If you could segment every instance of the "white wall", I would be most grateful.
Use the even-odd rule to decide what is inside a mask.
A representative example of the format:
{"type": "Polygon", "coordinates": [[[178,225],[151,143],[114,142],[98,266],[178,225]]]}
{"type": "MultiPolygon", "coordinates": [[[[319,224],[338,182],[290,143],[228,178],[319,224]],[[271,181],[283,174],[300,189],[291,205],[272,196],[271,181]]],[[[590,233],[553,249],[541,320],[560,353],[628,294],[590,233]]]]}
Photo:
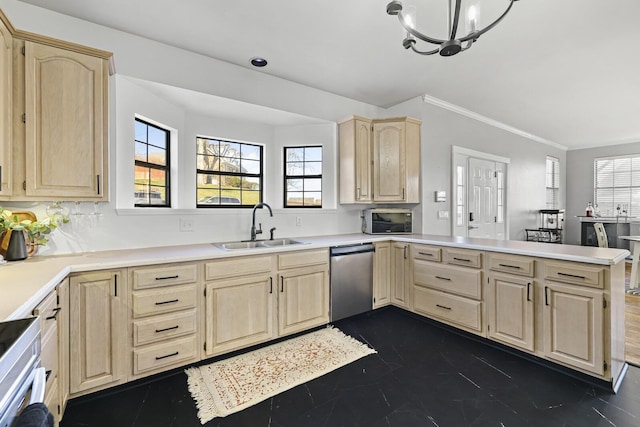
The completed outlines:
{"type": "MultiPolygon", "coordinates": [[[[412,206],[416,214],[415,231],[436,234],[450,234],[450,221],[436,220],[436,211],[444,209],[432,199],[434,190],[446,190],[450,200],[451,147],[455,145],[511,158],[509,185],[510,239],[523,239],[524,227],[537,227],[537,210],[544,207],[544,171],[546,154],[558,157],[564,174],[565,151],[540,144],[450,111],[413,99],[387,110],[244,68],[39,8],[14,0],[0,0],[0,6],[16,28],[107,50],[113,52],[117,75],[110,78],[110,168],[111,202],[100,205],[101,221],[93,226],[88,219],[99,216],[78,215],[86,221],[74,221],[57,231],[43,253],[60,253],[245,239],[249,234],[251,211],[234,209],[195,209],[195,136],[201,134],[264,144],[266,159],[264,200],[275,208],[274,217],[269,219],[265,210],[258,212],[257,217],[265,230],[275,226],[277,236],[296,236],[356,232],[360,230],[359,211],[367,206],[337,205],[336,122],[352,114],[370,117],[410,116],[422,119],[422,181],[423,205],[412,206]],[[172,177],[177,187],[172,200],[175,209],[132,209],[133,157],[133,116],[139,114],[175,129],[173,154],[176,167],[172,177]],[[323,209],[282,209],[282,146],[293,144],[323,144],[325,154],[323,209]],[[175,104],[137,84],[138,79],[164,84],[321,120],[326,123],[287,126],[265,123],[252,117],[233,120],[194,112],[187,106],[175,104]],[[180,218],[192,219],[195,232],[179,232],[180,218]],[[303,225],[295,225],[299,216],[303,225]]],[[[15,207],[33,210],[39,217],[44,215],[46,204],[16,203],[15,207]]],[[[83,212],[92,212],[93,205],[85,203],[79,206],[83,212]]]]}
{"type": "Polygon", "coordinates": [[[451,160],[452,146],[457,146],[507,158],[511,161],[508,167],[508,197],[509,239],[514,240],[522,240],[526,239],[524,229],[539,227],[538,210],[546,207],[545,181],[546,165],[546,155],[559,158],[561,175],[560,208],[564,208],[564,189],[566,166],[566,150],[533,141],[527,138],[443,108],[424,102],[418,97],[390,109],[391,115],[407,114],[422,120],[422,153],[422,206],[418,208],[422,218],[422,233],[433,234],[450,235],[452,214],[451,204],[451,160]],[[437,190],[446,190],[449,203],[445,204],[435,202],[433,193],[437,190]],[[446,209],[450,211],[449,220],[437,220],[437,211],[446,209]]]}

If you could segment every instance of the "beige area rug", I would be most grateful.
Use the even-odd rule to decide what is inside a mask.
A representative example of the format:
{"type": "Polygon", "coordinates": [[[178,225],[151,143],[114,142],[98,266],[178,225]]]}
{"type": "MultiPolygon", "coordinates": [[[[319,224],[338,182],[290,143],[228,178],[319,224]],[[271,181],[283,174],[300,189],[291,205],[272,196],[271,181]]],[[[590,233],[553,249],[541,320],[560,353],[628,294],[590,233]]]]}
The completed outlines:
{"type": "Polygon", "coordinates": [[[275,395],[330,372],[376,351],[333,327],[320,330],[205,366],[190,368],[185,371],[188,377],[188,387],[198,407],[198,414],[202,425],[216,417],[223,417],[251,406],[275,395]]]}

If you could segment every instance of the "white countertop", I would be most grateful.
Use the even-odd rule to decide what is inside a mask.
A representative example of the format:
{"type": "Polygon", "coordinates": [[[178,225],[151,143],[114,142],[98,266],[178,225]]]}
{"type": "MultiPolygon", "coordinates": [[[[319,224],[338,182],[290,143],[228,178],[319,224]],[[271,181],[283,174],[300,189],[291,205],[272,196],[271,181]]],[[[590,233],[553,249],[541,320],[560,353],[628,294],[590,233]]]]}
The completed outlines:
{"type": "Polygon", "coordinates": [[[0,265],[0,319],[7,320],[29,316],[33,308],[69,273],[179,262],[205,260],[218,258],[319,248],[326,248],[331,246],[390,240],[466,248],[604,265],[612,265],[622,261],[629,255],[628,250],[507,240],[499,240],[430,235],[380,235],[374,236],[355,233],[351,234],[294,238],[307,244],[282,247],[234,250],[226,251],[211,244],[201,244],[118,250],[54,256],[36,256],[23,261],[10,262],[0,265]]]}

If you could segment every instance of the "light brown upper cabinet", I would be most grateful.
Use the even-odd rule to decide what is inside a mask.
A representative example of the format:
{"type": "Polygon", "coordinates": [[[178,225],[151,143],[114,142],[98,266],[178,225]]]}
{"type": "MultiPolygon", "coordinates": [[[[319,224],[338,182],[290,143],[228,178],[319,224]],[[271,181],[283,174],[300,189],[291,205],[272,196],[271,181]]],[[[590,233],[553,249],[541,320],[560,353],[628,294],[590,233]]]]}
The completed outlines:
{"type": "Polygon", "coordinates": [[[27,196],[91,198],[100,200],[106,199],[107,143],[107,61],[94,57],[55,47],[25,41],[25,67],[26,191],[27,196]]]}
{"type": "Polygon", "coordinates": [[[48,201],[55,200],[108,201],[108,81],[111,53],[14,29],[0,10],[0,79],[0,137],[0,159],[2,188],[0,200],[31,201],[48,201]],[[14,89],[5,91],[6,84],[14,89]],[[7,51],[10,59],[7,65],[7,51]]]}
{"type": "Polygon", "coordinates": [[[340,182],[340,203],[420,203],[420,131],[421,121],[406,117],[382,119],[371,119],[353,116],[339,124],[340,182]]]}
{"type": "Polygon", "coordinates": [[[11,168],[12,146],[12,81],[12,49],[13,39],[10,31],[7,25],[3,19],[3,15],[0,12],[0,199],[3,199],[11,195],[12,187],[12,173],[11,168]]]}

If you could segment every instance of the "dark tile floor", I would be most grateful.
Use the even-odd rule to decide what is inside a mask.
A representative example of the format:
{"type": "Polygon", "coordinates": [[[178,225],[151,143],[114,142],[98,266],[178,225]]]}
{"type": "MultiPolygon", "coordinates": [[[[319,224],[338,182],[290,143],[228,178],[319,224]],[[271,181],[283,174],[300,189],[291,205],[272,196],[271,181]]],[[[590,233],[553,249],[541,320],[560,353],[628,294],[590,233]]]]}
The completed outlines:
{"type": "MultiPolygon", "coordinates": [[[[395,308],[388,308],[336,322],[337,326],[346,333],[366,342],[378,352],[235,414],[210,421],[206,426],[292,426],[369,426],[441,426],[640,426],[640,368],[631,366],[617,395],[516,356],[435,326],[395,308]]],[[[115,393],[101,393],[69,402],[62,427],[141,426],[199,426],[196,409],[186,386],[186,374],[179,372],[135,387],[121,388],[115,393]]]]}

